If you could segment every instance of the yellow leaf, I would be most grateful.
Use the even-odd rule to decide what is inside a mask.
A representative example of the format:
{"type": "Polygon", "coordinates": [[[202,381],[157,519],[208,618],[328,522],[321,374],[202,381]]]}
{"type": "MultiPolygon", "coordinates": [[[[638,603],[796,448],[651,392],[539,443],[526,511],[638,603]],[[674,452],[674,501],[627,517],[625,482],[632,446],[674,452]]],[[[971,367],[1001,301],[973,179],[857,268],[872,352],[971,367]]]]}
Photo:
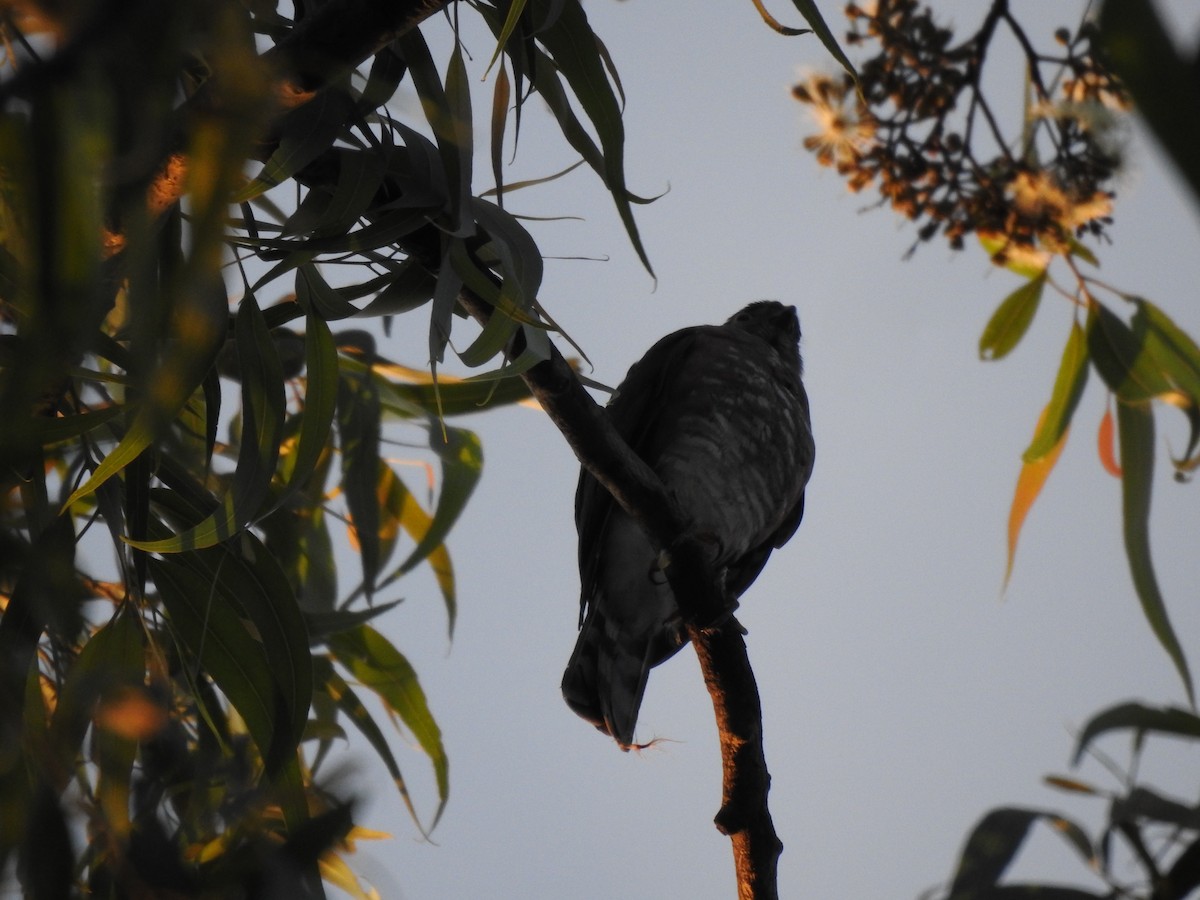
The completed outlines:
{"type": "MultiPolygon", "coordinates": [[[[1028,513],[1041,491],[1049,475],[1057,461],[1065,444],[1069,430],[1065,429],[1051,451],[1036,461],[1024,463],[1020,472],[1009,517],[1008,530],[1008,550],[1004,586],[1006,588],[1010,578],[1015,558],[1016,549],[1021,529],[1028,513]]],[[[1042,411],[1035,432],[1035,436],[1039,431],[1047,413],[1048,407],[1042,411]]]]}
{"type": "Polygon", "coordinates": [[[318,862],[320,873],[323,880],[339,888],[346,893],[357,900],[379,900],[380,896],[374,887],[364,888],[356,875],[342,857],[333,851],[323,855],[318,862]]]}

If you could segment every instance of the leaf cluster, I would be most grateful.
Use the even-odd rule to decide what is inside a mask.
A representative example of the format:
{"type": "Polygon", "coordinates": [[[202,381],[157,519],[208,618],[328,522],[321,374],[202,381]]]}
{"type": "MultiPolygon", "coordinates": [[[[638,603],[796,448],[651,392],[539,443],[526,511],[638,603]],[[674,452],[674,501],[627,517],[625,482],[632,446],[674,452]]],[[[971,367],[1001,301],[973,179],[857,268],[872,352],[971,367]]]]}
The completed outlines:
{"type": "Polygon", "coordinates": [[[1088,753],[1100,755],[1094,744],[1102,737],[1122,731],[1131,735],[1131,759],[1127,774],[1119,773],[1122,783],[1120,791],[1105,790],[1068,776],[1047,776],[1047,784],[1066,793],[1089,796],[1108,801],[1105,822],[1093,838],[1082,825],[1052,810],[1011,807],[992,809],[974,826],[963,846],[955,874],[949,886],[924,895],[949,900],[1101,900],[1182,900],[1200,886],[1200,806],[1138,782],[1135,774],[1148,737],[1167,738],[1193,743],[1200,741],[1200,718],[1191,710],[1151,707],[1136,703],[1124,703],[1099,712],[1086,723],[1077,738],[1073,761],[1077,765],[1088,753]],[[1041,822],[1062,839],[1089,874],[1107,883],[1105,891],[1018,881],[1005,878],[1009,868],[1030,837],[1032,827],[1041,822]],[[1126,874],[1131,869],[1138,873],[1135,878],[1126,874]]]}
{"type": "MultiPolygon", "coordinates": [[[[395,584],[419,566],[429,567],[453,631],[458,598],[446,539],[482,475],[481,442],[454,418],[528,397],[517,375],[548,355],[551,321],[538,302],[543,258],[517,217],[475,193],[472,87],[459,40],[439,64],[418,27],[428,4],[398,4],[385,28],[369,17],[334,17],[338,28],[314,28],[342,4],[191,2],[82,5],[2,15],[9,77],[0,84],[0,571],[0,867],[12,864],[31,893],[84,889],[108,894],[320,892],[320,876],[355,894],[363,890],[336,852],[357,834],[347,801],[320,780],[331,747],[356,731],[377,753],[422,831],[435,824],[448,796],[448,756],[414,669],[373,620],[401,602],[395,584]],[[430,369],[409,368],[379,352],[376,331],[330,328],[344,318],[379,317],[385,333],[399,314],[426,309],[430,369]],[[418,815],[391,743],[372,709],[382,708],[431,762],[438,810],[418,815]],[[493,312],[467,341],[451,343],[465,290],[493,312]],[[437,372],[449,349],[479,375],[459,379],[437,372]],[[399,89],[415,92],[422,113],[403,117],[389,104],[399,89]],[[338,572],[334,549],[347,542],[358,553],[359,573],[338,572]],[[411,485],[404,463],[429,472],[428,488],[411,485]]],[[[621,104],[614,68],[578,2],[463,3],[496,34],[491,152],[498,189],[506,130],[534,94],[544,99],[564,136],[610,193],[635,249],[645,261],[624,180],[621,104]]],[[[456,37],[459,5],[446,20],[456,37]]]]}
{"type": "MultiPolygon", "coordinates": [[[[1048,289],[1069,301],[1074,312],[1052,387],[1023,459],[1009,516],[1007,582],[1024,522],[1063,450],[1092,373],[1109,394],[1096,439],[1102,466],[1121,482],[1121,522],[1132,583],[1148,624],[1178,673],[1190,709],[1123,704],[1095,715],[1079,736],[1076,764],[1098,736],[1119,729],[1133,732],[1135,763],[1147,734],[1198,739],[1194,686],[1183,643],[1171,623],[1152,560],[1149,519],[1155,461],[1157,413],[1168,407],[1182,411],[1189,434],[1183,454],[1171,458],[1178,482],[1187,482],[1200,461],[1200,346],[1155,302],[1104,283],[1091,274],[1100,262],[1089,244],[1106,237],[1113,195],[1109,186],[1119,160],[1108,134],[1115,116],[1132,104],[1149,124],[1200,200],[1194,150],[1200,130],[1200,97],[1194,89],[1197,58],[1177,50],[1151,3],[1109,0],[1095,17],[1054,33],[1058,51],[1038,50],[1006,0],[992,1],[978,29],[964,38],[938,24],[930,8],[913,0],[888,0],[865,8],[851,2],[849,45],[879,47],[860,68],[861,94],[852,95],[850,82],[817,75],[793,92],[816,112],[822,131],[805,142],[823,164],[835,166],[855,191],[874,183],[899,214],[922,222],[919,241],[942,234],[955,249],[973,232],[992,262],[1022,277],[991,315],[978,342],[982,360],[1007,358],[1028,333],[1048,289]],[[1027,93],[1024,119],[1013,129],[986,95],[981,72],[999,30],[1007,30],[1023,54],[1027,93]]],[[[1068,778],[1051,778],[1053,786],[1109,798],[1109,819],[1095,840],[1081,826],[1052,811],[1005,807],[988,812],[968,838],[945,898],[1183,898],[1200,885],[1200,818],[1194,805],[1135,782],[1130,775],[1120,793],[1105,793],[1068,778]],[[1008,883],[1004,874],[1037,822],[1049,824],[1109,886],[1105,894],[1056,885],[1008,883]],[[1119,842],[1143,875],[1140,882],[1126,883],[1114,875],[1113,842],[1119,842]]]]}

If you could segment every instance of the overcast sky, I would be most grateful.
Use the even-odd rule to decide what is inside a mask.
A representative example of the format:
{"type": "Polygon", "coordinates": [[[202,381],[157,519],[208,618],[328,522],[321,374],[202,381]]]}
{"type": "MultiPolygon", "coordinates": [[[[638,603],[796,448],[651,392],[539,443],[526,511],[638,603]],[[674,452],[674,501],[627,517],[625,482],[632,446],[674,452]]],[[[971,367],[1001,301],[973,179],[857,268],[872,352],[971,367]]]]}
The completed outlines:
{"type": "MultiPolygon", "coordinates": [[[[512,196],[513,211],[585,218],[530,226],[550,260],[540,300],[587,351],[599,380],[613,385],[659,336],[686,325],[721,321],[751,299],[776,298],[798,306],[818,452],[804,523],[744,598],[740,614],[761,691],[783,897],[910,898],[950,876],[963,836],[986,810],[1006,803],[1062,810],[1096,831],[1105,813],[1103,801],[1059,794],[1041,784],[1043,774],[1068,772],[1073,730],[1102,708],[1133,697],[1154,704],[1183,704],[1182,687],[1136,606],[1121,541],[1119,484],[1098,463],[1094,439],[1107,397],[1092,377],[1066,451],[1026,526],[1012,581],[1002,599],[1007,514],[1022,454],[1049,393],[1073,313],[1069,303],[1048,294],[1026,341],[1001,363],[978,361],[977,338],[996,305],[1019,283],[972,248],[957,254],[933,242],[904,262],[915,231],[855,195],[800,147],[811,125],[788,91],[799,70],[832,67],[815,38],[783,38],[764,27],[750,4],[598,0],[586,9],[617,65],[626,91],[627,165],[631,190],[663,198],[636,211],[658,284],[641,269],[604,191],[582,168],[560,182],[512,196]]],[[[626,754],[569,711],[559,696],[560,675],[575,640],[579,599],[572,506],[578,464],[544,415],[514,408],[461,423],[479,430],[487,457],[482,484],[450,541],[459,587],[459,626],[451,646],[432,580],[422,574],[398,585],[407,601],[380,625],[417,666],[451,760],[451,801],[431,844],[421,841],[371,752],[352,748],[353,786],[371,799],[362,820],[395,836],[352,859],[388,898],[521,897],[730,898],[735,892],[729,844],[711,825],[720,801],[720,761],[709,700],[690,649],[652,673],[638,735],[668,739],[643,754],[626,754]]],[[[1103,279],[1159,303],[1191,334],[1200,336],[1200,218],[1157,151],[1135,128],[1117,203],[1112,245],[1099,248],[1103,279]]],[[[1181,416],[1161,412],[1151,539],[1172,621],[1194,663],[1200,667],[1196,486],[1172,483],[1166,456],[1186,440],[1181,416]]],[[[1196,747],[1155,741],[1142,765],[1142,778],[1167,791],[1196,791],[1196,747]]],[[[573,161],[570,151],[530,114],[510,180],[547,175],[573,161]]],[[[1018,874],[1090,884],[1064,844],[1047,830],[1017,864],[1018,874]]],[[[1077,20],[1078,2],[1013,2],[1038,42],[1077,20]]],[[[425,320],[418,313],[402,320],[389,352],[411,364],[423,364],[425,320]]],[[[424,812],[434,806],[430,769],[419,754],[400,747],[400,762],[424,812]]],[[[1175,0],[1175,25],[1193,42],[1200,13],[1190,0],[1175,0]]],[[[975,26],[983,2],[938,2],[965,29],[975,26]]],[[[468,44],[479,77],[493,47],[475,31],[468,44]]],[[[1076,775],[1114,789],[1114,778],[1090,761],[1076,775]]],[[[1118,763],[1128,763],[1127,739],[1101,744],[1118,763]]],[[[838,33],[845,30],[837,3],[820,3],[838,33]]],[[[486,115],[491,83],[480,85],[476,111],[486,115]]],[[[795,25],[796,15],[781,1],[773,12],[795,25]]]]}

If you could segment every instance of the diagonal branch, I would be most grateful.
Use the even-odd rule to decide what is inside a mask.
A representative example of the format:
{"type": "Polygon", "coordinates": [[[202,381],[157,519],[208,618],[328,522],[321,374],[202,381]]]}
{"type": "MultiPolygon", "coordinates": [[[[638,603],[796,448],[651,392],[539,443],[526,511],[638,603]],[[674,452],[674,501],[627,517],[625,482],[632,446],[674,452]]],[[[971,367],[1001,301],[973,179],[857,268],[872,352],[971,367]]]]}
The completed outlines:
{"type": "MultiPolygon", "coordinates": [[[[714,824],[732,840],[739,900],[774,900],[777,896],[777,862],[783,846],[775,833],[767,802],[770,779],[763,750],[761,704],[740,626],[729,613],[725,594],[683,512],[654,472],[628,447],[559,352],[551,345],[550,358],[533,366],[522,376],[531,393],[560,431],[583,466],[610,492],[622,509],[639,523],[654,545],[667,553],[666,574],[688,627],[714,707],[723,763],[723,797],[714,824]]],[[[493,312],[489,304],[466,290],[459,297],[460,304],[477,320],[485,323],[493,312]]]]}

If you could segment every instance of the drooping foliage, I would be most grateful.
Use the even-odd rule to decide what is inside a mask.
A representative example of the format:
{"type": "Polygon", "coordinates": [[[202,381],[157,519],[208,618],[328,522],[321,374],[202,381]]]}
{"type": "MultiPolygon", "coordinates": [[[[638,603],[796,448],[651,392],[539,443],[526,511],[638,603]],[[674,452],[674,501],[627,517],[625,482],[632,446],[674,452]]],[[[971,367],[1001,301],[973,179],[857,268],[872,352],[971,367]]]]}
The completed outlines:
{"type": "Polygon", "coordinates": [[[820,129],[804,142],[820,163],[837,169],[853,192],[878,189],[881,204],[917,225],[912,249],[941,238],[960,251],[973,236],[992,262],[1021,279],[990,316],[978,343],[981,359],[1006,358],[1030,330],[1046,294],[1065,298],[1075,308],[1055,378],[1022,460],[1009,517],[1007,583],[1024,521],[1059,459],[1089,380],[1109,393],[1096,438],[1101,466],[1120,481],[1122,528],[1134,592],[1151,630],[1177,672],[1190,709],[1123,703],[1092,716],[1079,735],[1075,764],[1104,734],[1132,732],[1132,749],[1118,789],[1108,790],[1064,776],[1046,778],[1055,788],[1105,799],[1109,812],[1094,838],[1079,824],[1052,810],[1006,807],[985,814],[965,841],[957,871],[944,890],[930,892],[948,899],[1107,897],[1183,898],[1200,885],[1200,818],[1193,803],[1195,785],[1177,787],[1173,796],[1137,779],[1146,737],[1195,741],[1200,734],[1192,678],[1183,641],[1172,625],[1151,556],[1150,503],[1156,455],[1155,426],[1161,416],[1183,413],[1189,436],[1182,456],[1169,458],[1178,482],[1186,483],[1200,462],[1200,347],[1158,304],[1103,282],[1095,273],[1116,207],[1114,184],[1121,162],[1119,125],[1132,108],[1144,118],[1200,201],[1195,148],[1200,141],[1200,101],[1195,74],[1199,57],[1179,51],[1151,2],[1111,0],[1047,35],[1033,32],[1017,7],[1001,0],[986,4],[978,27],[952,26],[949,8],[916,0],[883,0],[844,7],[850,26],[845,38],[858,69],[859,79],[819,74],[794,87],[793,95],[811,111],[820,129]],[[1010,866],[1039,821],[1051,827],[1110,892],[1012,880],[1010,866]],[[1024,115],[1014,121],[995,92],[999,85],[1025,84],[1024,115]],[[1001,39],[1014,44],[1022,71],[1004,70],[1001,39]],[[1130,859],[1140,878],[1124,878],[1121,867],[1130,859]],[[984,76],[1003,72],[1002,83],[984,76]]]}

